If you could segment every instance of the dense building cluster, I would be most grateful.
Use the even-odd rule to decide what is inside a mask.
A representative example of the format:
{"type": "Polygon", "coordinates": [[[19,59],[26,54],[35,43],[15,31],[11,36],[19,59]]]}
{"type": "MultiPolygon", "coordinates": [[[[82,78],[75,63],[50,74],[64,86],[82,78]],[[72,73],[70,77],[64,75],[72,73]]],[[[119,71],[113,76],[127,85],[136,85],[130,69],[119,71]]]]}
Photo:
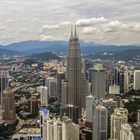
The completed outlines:
{"type": "Polygon", "coordinates": [[[55,60],[51,61],[40,60],[32,64],[25,64],[27,57],[21,57],[12,62],[3,61],[0,66],[0,133],[1,131],[0,138],[16,140],[91,140],[140,140],[140,108],[139,104],[140,96],[140,70],[135,62],[113,61],[108,61],[110,60],[102,61],[97,59],[95,60],[88,59],[81,57],[80,44],[76,29],[71,34],[67,58],[62,60],[55,60]],[[132,109],[127,108],[128,103],[136,101],[132,109]],[[137,117],[133,118],[132,114],[137,117]],[[5,129],[7,129],[7,134],[5,129]]]}

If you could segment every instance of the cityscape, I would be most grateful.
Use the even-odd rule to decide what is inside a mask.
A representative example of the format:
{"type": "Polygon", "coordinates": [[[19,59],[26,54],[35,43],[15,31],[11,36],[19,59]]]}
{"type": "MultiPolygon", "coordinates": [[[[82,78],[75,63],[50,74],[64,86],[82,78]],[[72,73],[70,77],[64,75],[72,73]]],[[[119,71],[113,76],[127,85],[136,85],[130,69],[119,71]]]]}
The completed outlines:
{"type": "MultiPolygon", "coordinates": [[[[69,7],[74,6],[73,10],[68,8],[67,2],[60,0],[61,2],[54,0],[46,2],[43,0],[39,3],[31,0],[20,3],[16,0],[14,0],[10,3],[0,0],[4,8],[9,5],[7,10],[15,12],[19,8],[24,9],[26,13],[17,12],[12,20],[10,17],[11,12],[5,12],[9,17],[9,22],[5,22],[1,13],[0,19],[3,19],[5,25],[0,27],[0,33],[2,34],[0,38],[0,128],[0,140],[140,140],[140,39],[140,21],[135,19],[136,15],[131,10],[137,9],[140,4],[134,1],[131,9],[129,9],[132,4],[129,0],[117,3],[112,0],[109,2],[104,1],[98,2],[94,2],[90,0],[80,2],[79,0],[73,4],[71,0],[69,7]],[[108,12],[114,7],[124,4],[130,11],[127,13],[132,14],[125,22],[127,16],[125,11],[123,16],[120,14],[113,19],[112,17],[118,13],[108,12]],[[39,38],[36,38],[38,33],[29,30],[31,29],[38,30],[38,24],[44,23],[43,18],[48,19],[50,24],[43,25],[43,31],[39,31],[39,38]],[[101,13],[106,16],[90,18],[92,8],[96,5],[98,10],[94,14],[101,13]],[[23,15],[27,16],[29,24],[20,22],[19,19],[25,19],[19,16],[23,15]],[[3,37],[9,29],[9,35],[14,35],[14,38],[3,37]],[[74,18],[69,21],[60,22],[62,18],[74,18]],[[19,30],[18,25],[23,25],[25,26],[21,33],[19,30]],[[30,16],[33,16],[33,13],[36,14],[29,22],[30,16]],[[41,11],[49,14],[45,17],[41,11]],[[46,4],[48,4],[48,10],[44,9],[46,4]],[[13,25],[13,19],[16,21],[16,26],[13,25]],[[11,33],[11,27],[16,31],[11,33]],[[14,9],[13,5],[20,6],[14,9]],[[118,17],[120,20],[113,20],[118,17]],[[78,12],[79,10],[79,16],[77,19],[78,12]],[[109,19],[108,15],[112,14],[109,19]],[[54,22],[60,23],[56,25],[54,22]],[[81,12],[81,9],[86,10],[81,12]],[[71,14],[68,14],[70,9],[71,14]],[[38,12],[39,17],[36,17],[38,12]],[[55,8],[57,10],[52,12],[55,8]],[[51,23],[50,20],[55,21],[51,23]],[[103,4],[104,8],[100,5],[103,4]],[[65,11],[65,14],[61,14],[65,11]],[[30,9],[33,5],[34,7],[30,9]],[[60,30],[62,31],[60,35],[60,30]],[[19,31],[20,35],[17,32],[19,31]]],[[[120,6],[119,13],[122,7],[120,6]]]]}

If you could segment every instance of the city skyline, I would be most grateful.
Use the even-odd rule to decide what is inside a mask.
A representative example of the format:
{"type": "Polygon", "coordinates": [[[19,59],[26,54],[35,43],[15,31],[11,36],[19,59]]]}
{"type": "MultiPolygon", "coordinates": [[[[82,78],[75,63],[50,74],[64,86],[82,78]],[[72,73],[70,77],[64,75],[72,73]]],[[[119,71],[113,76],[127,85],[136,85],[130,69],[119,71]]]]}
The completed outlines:
{"type": "Polygon", "coordinates": [[[69,37],[67,33],[70,31],[70,25],[76,23],[81,40],[89,41],[94,43],[122,45],[135,44],[140,44],[139,37],[140,39],[140,21],[139,17],[140,9],[139,10],[140,3],[135,0],[134,1],[128,0],[118,1],[112,0],[106,1],[108,0],[103,0],[99,1],[95,0],[80,1],[80,0],[76,1],[72,0],[71,1],[65,0],[40,0],[42,1],[25,0],[24,2],[20,0],[10,0],[12,1],[4,0],[0,0],[1,5],[0,8],[0,20],[2,21],[0,24],[0,34],[1,32],[0,44],[7,44],[15,42],[18,42],[26,40],[67,40],[69,37]]]}

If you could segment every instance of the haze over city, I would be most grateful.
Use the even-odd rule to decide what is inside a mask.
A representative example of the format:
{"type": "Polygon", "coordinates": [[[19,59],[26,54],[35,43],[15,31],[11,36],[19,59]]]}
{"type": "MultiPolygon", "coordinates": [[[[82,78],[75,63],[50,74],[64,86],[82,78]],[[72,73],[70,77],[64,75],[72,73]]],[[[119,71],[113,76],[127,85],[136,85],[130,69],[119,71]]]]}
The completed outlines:
{"type": "Polygon", "coordinates": [[[54,0],[0,0],[0,93],[0,140],[140,140],[140,17],[140,2],[137,0],[54,0]]]}
{"type": "Polygon", "coordinates": [[[128,45],[133,44],[140,44],[140,39],[139,41],[140,35],[140,2],[137,0],[123,0],[121,1],[111,0],[66,0],[11,0],[0,0],[0,32],[1,36],[0,40],[0,44],[7,44],[15,42],[18,42],[26,40],[67,40],[69,36],[68,32],[70,32],[70,25],[76,23],[79,34],[81,40],[102,44],[128,45]]]}

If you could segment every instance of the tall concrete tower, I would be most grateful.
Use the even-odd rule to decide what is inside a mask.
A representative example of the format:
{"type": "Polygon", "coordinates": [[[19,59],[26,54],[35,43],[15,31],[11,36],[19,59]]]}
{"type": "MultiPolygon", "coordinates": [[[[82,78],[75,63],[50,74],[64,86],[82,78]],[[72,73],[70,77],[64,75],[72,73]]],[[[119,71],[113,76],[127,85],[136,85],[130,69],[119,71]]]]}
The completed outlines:
{"type": "Polygon", "coordinates": [[[8,84],[7,72],[3,71],[0,71],[0,103],[2,106],[2,102],[3,98],[2,100],[3,96],[3,92],[6,88],[8,84]]]}
{"type": "Polygon", "coordinates": [[[13,124],[16,120],[16,110],[15,106],[14,95],[11,88],[9,88],[9,87],[5,89],[3,93],[3,112],[4,110],[3,115],[3,119],[5,122],[5,123],[9,124],[13,124]]]}
{"type": "Polygon", "coordinates": [[[106,74],[105,69],[104,69],[102,64],[97,64],[95,65],[94,66],[94,67],[91,72],[92,78],[91,76],[92,88],[92,95],[96,97],[98,99],[105,98],[105,93],[106,91],[105,92],[106,87],[105,89],[106,81],[106,76],[105,78],[106,74]]]}
{"type": "Polygon", "coordinates": [[[81,86],[80,88],[81,84],[81,62],[80,45],[79,40],[76,32],[76,28],[75,27],[75,31],[74,35],[72,30],[71,36],[69,42],[69,46],[67,62],[67,72],[68,88],[68,104],[73,104],[73,105],[81,107],[81,86]]]}

